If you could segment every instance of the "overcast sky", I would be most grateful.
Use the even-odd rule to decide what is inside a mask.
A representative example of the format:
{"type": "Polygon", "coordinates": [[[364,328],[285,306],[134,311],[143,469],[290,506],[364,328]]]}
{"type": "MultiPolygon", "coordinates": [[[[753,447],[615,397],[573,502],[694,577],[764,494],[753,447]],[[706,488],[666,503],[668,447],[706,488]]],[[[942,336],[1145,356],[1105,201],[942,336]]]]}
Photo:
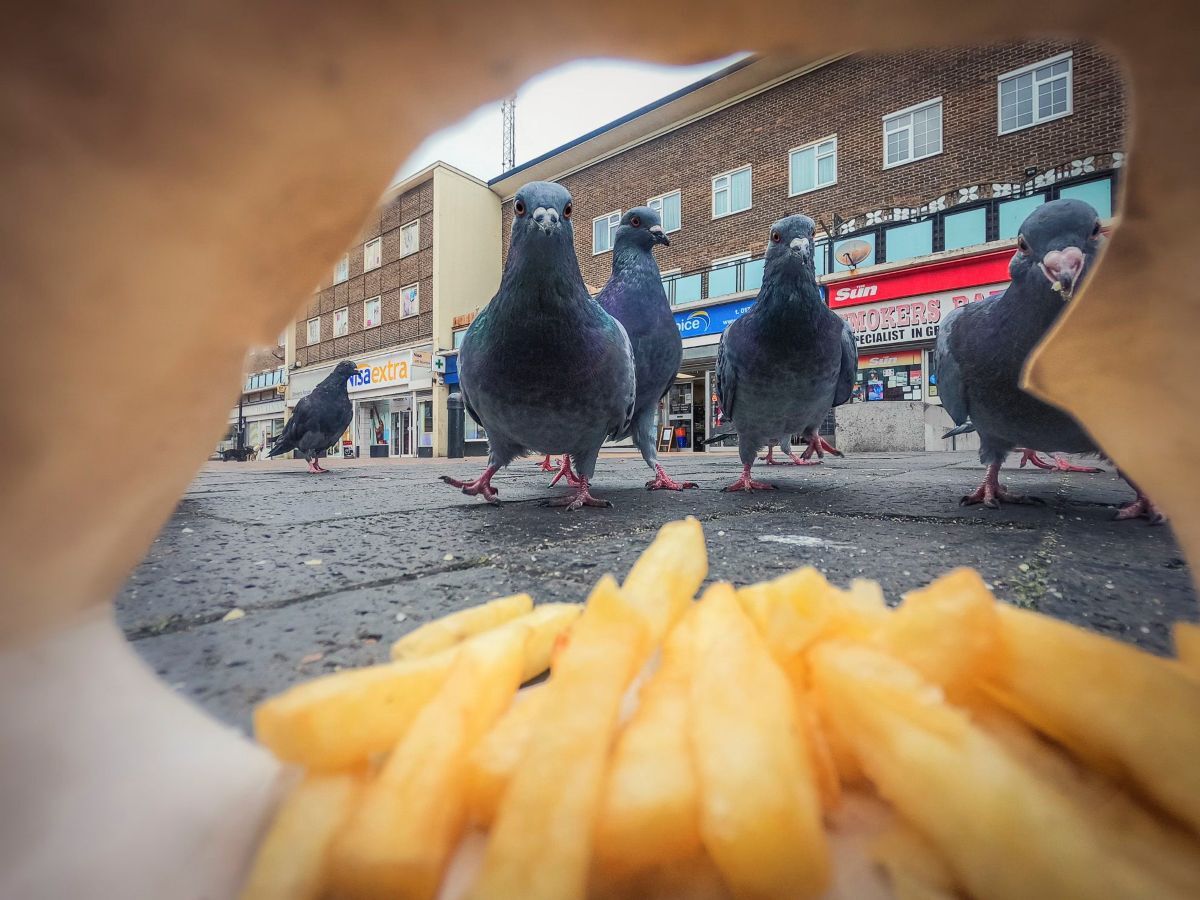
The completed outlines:
{"type": "MultiPolygon", "coordinates": [[[[516,95],[516,164],[527,161],[730,64],[736,56],[712,62],[688,67],[669,67],[611,60],[580,60],[546,72],[526,83],[516,95]]],[[[431,136],[399,169],[398,180],[440,159],[484,180],[494,177],[501,171],[501,119],[499,102],[484,105],[459,123],[431,136]]]]}

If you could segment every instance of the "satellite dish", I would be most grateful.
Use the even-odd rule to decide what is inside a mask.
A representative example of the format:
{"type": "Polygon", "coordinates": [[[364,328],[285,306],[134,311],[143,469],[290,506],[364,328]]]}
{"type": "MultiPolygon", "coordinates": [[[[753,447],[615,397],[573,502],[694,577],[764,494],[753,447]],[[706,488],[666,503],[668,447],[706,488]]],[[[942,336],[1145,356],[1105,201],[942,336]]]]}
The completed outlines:
{"type": "Polygon", "coordinates": [[[873,248],[871,244],[861,239],[851,239],[838,244],[835,253],[835,259],[842,264],[852,269],[872,254],[873,248]]]}

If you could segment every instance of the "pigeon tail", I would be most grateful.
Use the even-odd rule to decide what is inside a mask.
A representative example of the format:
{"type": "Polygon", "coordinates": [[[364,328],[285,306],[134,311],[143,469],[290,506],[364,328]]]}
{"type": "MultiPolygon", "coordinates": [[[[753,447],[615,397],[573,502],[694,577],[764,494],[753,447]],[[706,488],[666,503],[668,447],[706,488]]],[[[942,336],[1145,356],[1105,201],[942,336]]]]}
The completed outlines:
{"type": "Polygon", "coordinates": [[[943,433],[942,439],[948,439],[952,437],[974,432],[976,429],[972,421],[969,418],[967,421],[958,426],[943,433]]]}

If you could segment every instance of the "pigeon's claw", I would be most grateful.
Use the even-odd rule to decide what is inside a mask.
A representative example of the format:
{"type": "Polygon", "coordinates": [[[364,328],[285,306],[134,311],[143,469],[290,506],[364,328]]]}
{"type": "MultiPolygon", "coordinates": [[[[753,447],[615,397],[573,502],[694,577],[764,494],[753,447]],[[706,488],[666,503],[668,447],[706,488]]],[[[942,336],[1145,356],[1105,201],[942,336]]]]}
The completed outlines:
{"type": "Polygon", "coordinates": [[[1036,451],[1026,448],[1021,450],[1022,456],[1018,465],[1023,468],[1027,462],[1040,469],[1056,471],[1066,473],[1080,473],[1093,474],[1104,473],[1104,469],[1096,467],[1074,465],[1061,454],[1053,454],[1054,463],[1050,463],[1038,455],[1036,451]]]}
{"type": "Polygon", "coordinates": [[[572,469],[570,457],[568,454],[563,454],[561,466],[548,486],[552,487],[565,477],[569,485],[574,486],[578,486],[579,480],[572,469]]]}
{"type": "Polygon", "coordinates": [[[663,490],[680,491],[691,488],[697,488],[698,484],[691,482],[676,482],[670,476],[666,474],[661,465],[656,465],[655,468],[656,475],[654,479],[647,481],[645,485],[646,489],[651,491],[658,490],[663,490]]]}
{"type": "Polygon", "coordinates": [[[552,456],[547,453],[539,465],[540,469],[545,472],[549,472],[554,471],[558,468],[558,464],[552,460],[552,456]]]}
{"type": "Polygon", "coordinates": [[[498,490],[490,485],[490,481],[492,477],[499,468],[495,466],[488,466],[480,478],[472,482],[461,481],[444,475],[440,476],[440,480],[453,487],[461,489],[462,493],[469,496],[482,496],[485,501],[492,505],[499,505],[498,490]]]}
{"type": "Polygon", "coordinates": [[[1123,520],[1139,518],[1146,518],[1150,525],[1161,525],[1167,523],[1167,518],[1150,499],[1139,491],[1135,499],[1121,506],[1115,517],[1116,520],[1123,520]]]}
{"type": "Polygon", "coordinates": [[[597,498],[591,495],[587,478],[579,477],[573,487],[572,493],[543,502],[543,505],[550,507],[564,507],[566,511],[570,512],[578,510],[585,506],[604,508],[610,508],[614,505],[609,501],[597,498]]]}
{"type": "Polygon", "coordinates": [[[844,457],[844,453],[840,451],[826,441],[818,435],[812,435],[806,438],[808,445],[802,455],[803,459],[809,459],[815,451],[819,459],[823,457],[826,451],[840,458],[844,457]]]}
{"type": "Polygon", "coordinates": [[[811,447],[799,455],[789,450],[788,455],[791,460],[793,465],[802,466],[822,465],[824,461],[820,458],[813,460],[810,456],[813,451],[811,447]]]}
{"type": "Polygon", "coordinates": [[[998,478],[999,464],[995,463],[988,466],[983,482],[975,491],[962,497],[959,502],[961,506],[980,504],[991,509],[1000,509],[1001,502],[1017,504],[1040,504],[1044,502],[1041,498],[1027,496],[1011,492],[1000,484],[998,478]]]}
{"type": "Polygon", "coordinates": [[[757,482],[751,479],[750,475],[751,465],[744,465],[742,475],[733,483],[722,489],[722,492],[735,492],[744,491],[748,492],[756,490],[774,490],[777,488],[773,485],[757,482]]]}

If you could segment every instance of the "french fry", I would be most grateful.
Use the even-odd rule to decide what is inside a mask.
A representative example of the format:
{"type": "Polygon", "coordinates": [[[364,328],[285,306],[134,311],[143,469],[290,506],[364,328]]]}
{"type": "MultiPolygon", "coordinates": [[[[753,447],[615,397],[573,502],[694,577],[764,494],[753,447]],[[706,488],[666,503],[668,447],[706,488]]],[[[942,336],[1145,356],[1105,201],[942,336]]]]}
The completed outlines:
{"type": "Polygon", "coordinates": [[[1200,624],[1180,621],[1173,625],[1173,642],[1178,660],[1185,667],[1195,674],[1200,675],[1200,624]]]}
{"type": "Polygon", "coordinates": [[[956,900],[961,896],[953,872],[931,844],[911,827],[901,821],[896,821],[873,842],[870,848],[871,857],[886,869],[896,900],[956,900]]]}
{"type": "Polygon", "coordinates": [[[883,797],[937,848],[969,895],[984,898],[1095,898],[1185,897],[1176,884],[1153,869],[1139,866],[1121,852],[1118,835],[1109,835],[1050,782],[1020,763],[961,712],[945,704],[941,690],[900,661],[867,646],[830,642],[813,650],[814,685],[827,697],[829,710],[883,797]]]}
{"type": "Polygon", "coordinates": [[[1176,664],[1043,615],[999,604],[1004,661],[1003,673],[986,684],[993,698],[1103,772],[1131,779],[1162,806],[1200,833],[1200,679],[1193,678],[1176,664]]]}
{"type": "Polygon", "coordinates": [[[350,898],[407,898],[429,900],[436,896],[445,866],[462,834],[467,820],[466,759],[469,748],[506,708],[520,683],[526,635],[515,629],[497,629],[480,635],[461,651],[447,680],[434,699],[421,710],[407,734],[388,758],[386,764],[364,792],[361,803],[333,849],[333,894],[350,898]]]}
{"type": "Polygon", "coordinates": [[[522,759],[546,697],[546,682],[521,690],[509,708],[471,751],[468,760],[468,805],[472,822],[488,828],[493,822],[503,794],[522,759]]]}
{"type": "Polygon", "coordinates": [[[242,900],[315,900],[325,895],[329,868],[329,848],[339,829],[351,813],[365,783],[365,776],[354,771],[323,775],[310,775],[298,784],[284,801],[259,849],[251,872],[241,895],[242,900]]]}
{"type": "Polygon", "coordinates": [[[619,878],[642,869],[662,867],[700,853],[697,787],[687,729],[693,637],[689,612],[668,632],[659,668],[640,691],[640,704],[618,738],[611,762],[595,838],[596,861],[604,875],[619,878]]]}
{"type": "Polygon", "coordinates": [[[994,673],[1000,664],[1000,623],[994,598],[977,571],[960,567],[940,577],[925,588],[907,593],[900,607],[885,619],[878,632],[879,643],[892,655],[911,666],[929,680],[941,686],[953,700],[960,701],[975,690],[978,681],[994,673]]]}
{"type": "Polygon", "coordinates": [[[689,712],[689,730],[700,792],[700,832],[705,846],[735,897],[813,897],[822,893],[829,879],[829,852],[822,826],[820,804],[791,686],[769,652],[766,643],[741,608],[729,584],[710,586],[696,609],[694,621],[694,665],[689,712]]]}
{"type": "Polygon", "coordinates": [[[634,563],[622,586],[622,593],[630,604],[644,615],[649,626],[652,645],[658,643],[692,601],[709,570],[702,526],[695,518],[688,517],[664,525],[654,540],[634,563]]]}
{"type": "Polygon", "coordinates": [[[512,630],[527,636],[522,680],[531,679],[547,669],[554,644],[579,615],[579,604],[542,604],[529,613],[430,656],[333,673],[296,686],[258,705],[254,717],[256,737],[280,759],[324,771],[345,768],[392,749],[424,706],[443,685],[460,651],[497,630],[512,630]]]}
{"type": "Polygon", "coordinates": [[[595,823],[602,798],[606,764],[624,692],[643,661],[648,635],[644,616],[623,598],[620,587],[607,575],[595,587],[556,664],[524,758],[503,797],[485,852],[482,869],[470,895],[479,899],[568,900],[585,896],[595,823]]]}
{"type": "Polygon", "coordinates": [[[516,594],[457,611],[422,625],[395,641],[391,647],[390,656],[393,662],[427,656],[455,645],[472,636],[490,629],[529,612],[533,607],[532,598],[527,594],[516,594]]]}

